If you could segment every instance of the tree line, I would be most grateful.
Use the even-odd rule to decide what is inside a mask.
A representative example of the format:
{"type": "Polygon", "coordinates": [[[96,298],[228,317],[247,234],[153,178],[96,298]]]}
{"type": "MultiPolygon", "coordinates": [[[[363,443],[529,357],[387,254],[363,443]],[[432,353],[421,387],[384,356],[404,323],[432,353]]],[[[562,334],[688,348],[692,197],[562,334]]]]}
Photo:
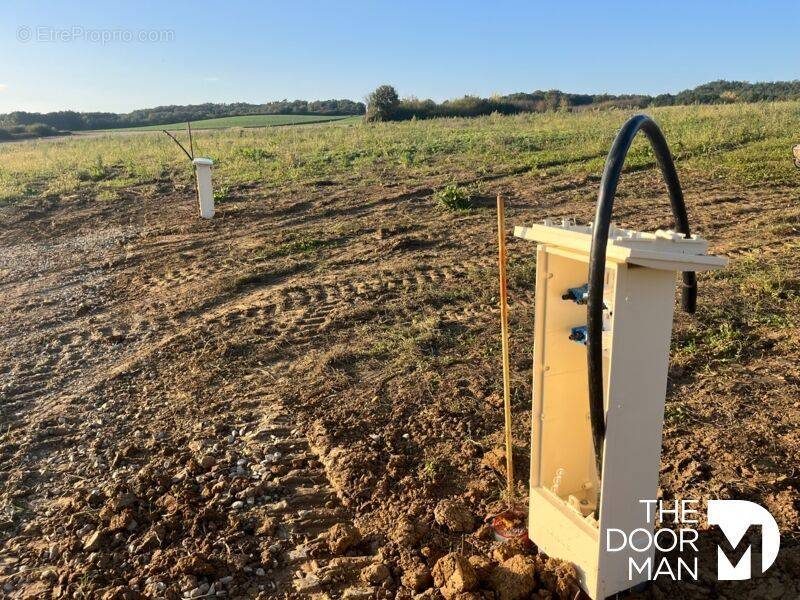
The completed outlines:
{"type": "Polygon", "coordinates": [[[652,106],[660,106],[791,100],[800,100],[800,80],[756,83],[719,80],[673,94],[662,94],[655,96],[640,94],[578,94],[563,92],[559,90],[538,91],[485,98],[470,96],[438,103],[432,100],[421,100],[413,97],[401,99],[394,87],[387,85],[380,86],[367,97],[367,119],[372,121],[476,116],[494,113],[509,114],[563,110],[578,110],[611,108],[640,109],[652,106]]]}
{"type": "Polygon", "coordinates": [[[261,104],[239,103],[207,103],[195,105],[174,105],[136,110],[126,113],[61,111],[45,113],[18,111],[0,115],[0,140],[18,137],[36,137],[56,134],[60,132],[159,125],[221,117],[260,114],[319,115],[365,115],[371,121],[419,119],[442,117],[470,117],[494,113],[509,114],[563,110],[578,110],[611,108],[640,109],[655,106],[789,100],[800,100],[800,80],[756,83],[719,80],[673,94],[648,95],[642,94],[576,94],[557,90],[524,92],[486,98],[470,96],[440,102],[412,97],[401,99],[393,86],[382,85],[368,96],[366,103],[343,99],[314,101],[284,100],[261,104]]]}
{"type": "Polygon", "coordinates": [[[43,125],[59,131],[75,131],[99,129],[110,129],[167,124],[230,116],[238,116],[259,114],[319,115],[338,116],[361,115],[365,113],[365,103],[344,99],[333,99],[317,101],[296,100],[292,101],[284,100],[260,104],[238,103],[223,104],[217,103],[207,103],[195,105],[174,105],[135,110],[128,113],[60,111],[45,113],[18,111],[0,115],[0,127],[8,129],[43,125]]]}

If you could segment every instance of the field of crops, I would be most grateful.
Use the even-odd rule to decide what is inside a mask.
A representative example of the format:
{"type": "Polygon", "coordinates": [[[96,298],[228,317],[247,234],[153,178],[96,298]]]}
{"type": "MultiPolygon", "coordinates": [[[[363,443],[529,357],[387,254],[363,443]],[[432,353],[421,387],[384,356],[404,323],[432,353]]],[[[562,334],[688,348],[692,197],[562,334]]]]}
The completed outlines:
{"type": "MultiPolygon", "coordinates": [[[[243,128],[254,128],[293,125],[311,124],[338,121],[356,122],[363,119],[359,117],[312,115],[289,115],[272,114],[268,115],[250,115],[223,117],[192,121],[192,127],[197,130],[208,129],[243,128]]],[[[186,122],[161,125],[134,127],[117,130],[122,132],[129,131],[160,131],[165,129],[171,131],[179,131],[186,130],[186,122]]]]}
{"type": "MultiPolygon", "coordinates": [[[[508,228],[554,216],[591,221],[605,154],[628,112],[588,111],[373,124],[349,121],[316,127],[235,128],[197,131],[196,155],[212,157],[217,215],[209,221],[198,219],[192,166],[162,133],[106,134],[0,145],[0,505],[1,582],[20,597],[121,598],[222,595],[245,598],[292,597],[436,599],[443,576],[436,562],[449,552],[461,553],[475,591],[458,598],[577,598],[571,568],[540,555],[525,557],[537,577],[516,578],[479,520],[502,505],[504,463],[494,196],[506,195],[508,228]]],[[[800,598],[800,361],[800,172],[792,164],[791,147],[800,141],[800,102],[659,108],[649,111],[662,127],[676,160],[693,229],[731,262],[722,272],[700,274],[697,315],[675,314],[658,497],[749,499],[770,510],[782,531],[782,552],[769,572],[748,582],[719,582],[709,568],[691,585],[661,579],[635,598],[800,598]]],[[[525,499],[529,444],[535,252],[531,244],[508,238],[512,385],[517,494],[525,499]]],[[[670,227],[671,218],[660,175],[646,141],[639,139],[629,154],[614,213],[621,225],[646,230],[670,227]]],[[[719,531],[702,524],[700,544],[703,565],[715,565],[719,531]]]]}

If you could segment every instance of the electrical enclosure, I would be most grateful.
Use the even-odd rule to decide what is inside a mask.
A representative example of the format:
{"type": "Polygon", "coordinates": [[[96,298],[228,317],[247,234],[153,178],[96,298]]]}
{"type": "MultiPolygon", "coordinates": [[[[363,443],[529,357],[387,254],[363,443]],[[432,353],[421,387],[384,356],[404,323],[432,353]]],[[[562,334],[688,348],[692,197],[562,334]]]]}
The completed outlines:
{"type": "Polygon", "coordinates": [[[653,529],[639,500],[656,499],[658,481],[669,354],[675,295],[676,272],[718,269],[726,264],[726,259],[708,254],[705,240],[668,231],[649,233],[611,227],[606,254],[602,348],[606,430],[603,455],[602,480],[598,479],[589,412],[586,347],[586,307],[576,289],[586,285],[592,228],[546,220],[544,224],[515,228],[515,237],[537,242],[530,498],[528,527],[531,540],[547,555],[573,562],[578,569],[584,591],[597,600],[645,582],[647,574],[628,571],[631,556],[640,565],[654,550],[638,553],[628,548],[617,552],[605,551],[607,530],[620,529],[629,534],[637,528],[653,529]],[[598,490],[601,503],[598,522],[598,490]]]}

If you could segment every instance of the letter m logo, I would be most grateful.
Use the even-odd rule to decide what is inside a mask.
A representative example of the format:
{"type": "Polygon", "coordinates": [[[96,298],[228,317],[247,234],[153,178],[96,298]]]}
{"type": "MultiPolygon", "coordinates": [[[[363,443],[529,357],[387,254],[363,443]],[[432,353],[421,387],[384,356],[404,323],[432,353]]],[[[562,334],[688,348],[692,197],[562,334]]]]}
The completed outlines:
{"type": "MultiPolygon", "coordinates": [[[[765,572],[773,563],[777,556],[780,546],[780,535],[778,527],[772,515],[760,505],[748,501],[736,500],[708,500],[708,522],[712,525],[718,525],[734,550],[738,547],[748,529],[753,525],[761,526],[761,544],[762,548],[761,565],[761,573],[765,572]]],[[[751,546],[748,545],[746,550],[735,566],[731,562],[720,546],[717,550],[718,580],[745,580],[751,578],[751,546]]]]}

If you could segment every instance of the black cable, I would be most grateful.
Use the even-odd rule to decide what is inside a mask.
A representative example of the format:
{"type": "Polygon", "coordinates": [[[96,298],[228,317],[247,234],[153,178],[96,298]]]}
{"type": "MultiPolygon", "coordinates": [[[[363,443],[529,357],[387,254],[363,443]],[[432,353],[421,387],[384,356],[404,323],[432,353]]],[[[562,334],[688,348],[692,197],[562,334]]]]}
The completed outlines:
{"type": "MultiPolygon", "coordinates": [[[[668,190],[676,231],[690,238],[690,232],[684,200],[677,173],[664,136],[655,122],[647,115],[636,115],[626,122],[615,139],[607,157],[599,191],[589,259],[588,299],[587,306],[587,327],[588,331],[587,352],[590,416],[598,476],[602,478],[602,454],[606,428],[604,402],[602,354],[603,300],[606,252],[615,194],[627,153],[637,133],[642,130],[650,142],[668,190]]],[[[683,272],[682,310],[694,314],[696,306],[697,286],[695,272],[683,272]]],[[[598,515],[600,506],[600,499],[598,494],[598,515]]]]}

